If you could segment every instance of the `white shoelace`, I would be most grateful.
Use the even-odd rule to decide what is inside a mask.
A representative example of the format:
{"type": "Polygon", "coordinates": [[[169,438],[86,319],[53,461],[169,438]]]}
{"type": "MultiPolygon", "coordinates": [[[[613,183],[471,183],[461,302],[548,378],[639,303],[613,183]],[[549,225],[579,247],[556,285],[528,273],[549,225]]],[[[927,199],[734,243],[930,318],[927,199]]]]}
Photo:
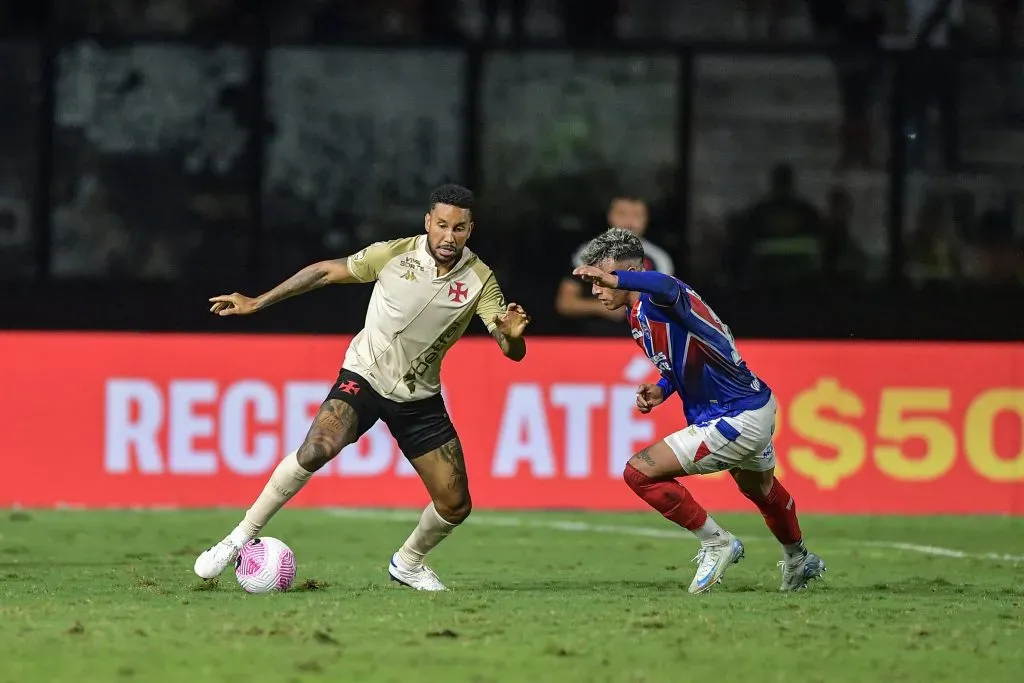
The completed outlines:
{"type": "Polygon", "coordinates": [[[698,564],[697,575],[702,577],[710,574],[717,562],[712,551],[715,549],[702,546],[692,561],[696,561],[698,564]]]}

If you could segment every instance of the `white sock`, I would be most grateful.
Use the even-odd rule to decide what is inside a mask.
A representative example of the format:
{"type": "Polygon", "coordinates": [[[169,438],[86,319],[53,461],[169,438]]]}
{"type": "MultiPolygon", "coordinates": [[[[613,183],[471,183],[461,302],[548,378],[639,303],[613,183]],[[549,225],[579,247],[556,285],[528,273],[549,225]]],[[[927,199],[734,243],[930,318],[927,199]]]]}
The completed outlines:
{"type": "Polygon", "coordinates": [[[727,538],[727,533],[712,517],[708,516],[704,525],[700,528],[691,532],[700,540],[702,544],[711,544],[723,542],[727,538]]]}
{"type": "Polygon", "coordinates": [[[783,545],[784,551],[787,557],[791,557],[800,555],[806,552],[804,544],[802,540],[801,540],[793,544],[783,545]]]}
{"type": "Polygon", "coordinates": [[[284,458],[275,469],[260,495],[246,513],[244,519],[227,537],[236,545],[241,546],[257,536],[274,515],[301,489],[313,474],[302,467],[297,460],[297,451],[293,451],[284,458]]]}
{"type": "Polygon", "coordinates": [[[429,503],[423,511],[416,527],[397,553],[400,561],[406,568],[413,569],[421,566],[425,556],[455,529],[457,525],[447,521],[438,514],[433,503],[429,503]]]}

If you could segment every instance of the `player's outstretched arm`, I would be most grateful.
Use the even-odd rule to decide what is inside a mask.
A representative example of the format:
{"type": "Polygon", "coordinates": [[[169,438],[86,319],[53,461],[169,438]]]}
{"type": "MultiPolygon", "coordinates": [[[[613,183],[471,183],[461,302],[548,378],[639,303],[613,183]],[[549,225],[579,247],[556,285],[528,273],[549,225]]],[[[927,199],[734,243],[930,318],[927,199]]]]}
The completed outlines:
{"type": "Polygon", "coordinates": [[[211,312],[222,316],[251,314],[264,309],[282,300],[314,290],[330,284],[358,282],[349,269],[347,258],[317,262],[307,266],[274,288],[254,298],[237,293],[216,296],[211,298],[211,312]]]}
{"type": "Polygon", "coordinates": [[[655,303],[665,306],[671,306],[679,300],[681,291],[678,281],[673,277],[654,271],[622,271],[618,270],[608,273],[592,266],[579,266],[572,273],[587,282],[594,283],[604,287],[646,293],[650,295],[655,303]]]}

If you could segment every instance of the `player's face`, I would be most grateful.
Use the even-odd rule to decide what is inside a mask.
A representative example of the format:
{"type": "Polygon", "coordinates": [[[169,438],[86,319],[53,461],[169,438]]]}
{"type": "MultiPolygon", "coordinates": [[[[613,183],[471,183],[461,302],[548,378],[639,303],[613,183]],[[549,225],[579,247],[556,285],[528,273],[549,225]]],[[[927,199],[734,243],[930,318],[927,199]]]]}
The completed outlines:
{"type": "Polygon", "coordinates": [[[425,227],[428,238],[428,245],[435,260],[439,265],[451,265],[457,262],[473,229],[473,224],[470,211],[450,205],[438,203],[425,217],[425,227]]]}
{"type": "Polygon", "coordinates": [[[648,211],[644,202],[625,199],[616,199],[609,209],[608,218],[609,226],[626,229],[638,236],[642,236],[646,231],[648,219],[648,211]]]}
{"type": "MultiPolygon", "coordinates": [[[[617,310],[629,304],[630,291],[625,290],[621,290],[603,287],[594,283],[592,286],[592,292],[597,299],[609,310],[617,310]]],[[[599,263],[595,264],[597,268],[607,273],[617,270],[636,270],[636,267],[618,262],[611,259],[607,259],[599,263]]]]}

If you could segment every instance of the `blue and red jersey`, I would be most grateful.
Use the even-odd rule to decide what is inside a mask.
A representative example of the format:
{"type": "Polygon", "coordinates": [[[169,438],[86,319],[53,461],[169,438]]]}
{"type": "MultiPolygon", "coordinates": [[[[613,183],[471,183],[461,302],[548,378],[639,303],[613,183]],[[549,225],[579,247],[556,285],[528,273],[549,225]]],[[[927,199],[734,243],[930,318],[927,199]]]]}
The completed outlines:
{"type": "Polygon", "coordinates": [[[690,286],[675,278],[658,272],[616,271],[620,289],[640,292],[640,296],[633,306],[629,318],[632,336],[663,377],[659,382],[667,397],[677,392],[684,404],[684,413],[690,425],[763,407],[771,398],[771,389],[750,371],[737,350],[730,330],[690,286]]]}

